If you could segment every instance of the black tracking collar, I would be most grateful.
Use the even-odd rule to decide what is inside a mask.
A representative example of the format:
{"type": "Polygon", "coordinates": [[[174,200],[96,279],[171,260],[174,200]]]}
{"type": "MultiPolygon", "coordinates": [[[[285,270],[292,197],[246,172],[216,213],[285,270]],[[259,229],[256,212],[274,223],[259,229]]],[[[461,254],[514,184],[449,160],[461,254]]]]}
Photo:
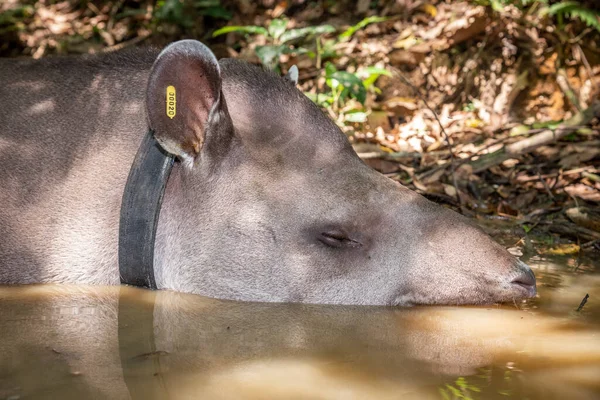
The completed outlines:
{"type": "Polygon", "coordinates": [[[153,289],[157,288],[155,280],[153,263],[154,259],[154,247],[156,231],[165,187],[173,165],[174,158],[163,152],[153,135],[153,131],[149,131],[144,137],[131,167],[125,188],[121,204],[119,234],[119,268],[121,283],[153,289]]]}

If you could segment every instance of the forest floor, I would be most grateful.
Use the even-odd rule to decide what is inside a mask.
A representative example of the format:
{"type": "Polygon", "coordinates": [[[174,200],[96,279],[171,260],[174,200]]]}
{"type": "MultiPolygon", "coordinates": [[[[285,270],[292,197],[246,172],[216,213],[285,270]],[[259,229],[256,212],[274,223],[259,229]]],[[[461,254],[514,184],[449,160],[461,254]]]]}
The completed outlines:
{"type": "Polygon", "coordinates": [[[144,45],[162,46],[179,38],[196,38],[208,44],[218,57],[236,57],[286,72],[295,64],[299,70],[299,87],[328,113],[349,137],[359,155],[374,168],[435,201],[443,203],[481,221],[503,221],[489,229],[510,230],[529,245],[558,255],[600,250],[600,14],[596,2],[504,0],[451,1],[428,0],[363,1],[295,0],[284,1],[212,0],[191,2],[138,0],[68,1],[5,0],[0,6],[0,55],[42,57],[53,54],[97,53],[144,45]]]}

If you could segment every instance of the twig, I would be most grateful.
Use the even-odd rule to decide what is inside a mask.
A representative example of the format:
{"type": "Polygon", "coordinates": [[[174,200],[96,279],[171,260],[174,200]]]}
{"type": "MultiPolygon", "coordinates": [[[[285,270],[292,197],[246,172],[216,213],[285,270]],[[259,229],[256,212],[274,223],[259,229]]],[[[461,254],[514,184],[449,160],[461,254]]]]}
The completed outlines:
{"type": "Polygon", "coordinates": [[[570,44],[578,43],[583,37],[589,33],[595,31],[591,28],[585,28],[581,34],[573,38],[568,40],[570,44]]]}
{"type": "Polygon", "coordinates": [[[102,14],[100,10],[97,7],[97,6],[92,3],[88,3],[86,4],[89,9],[97,15],[101,15],[102,14]]]}
{"type": "MultiPolygon", "coordinates": [[[[511,137],[505,137],[490,143],[479,149],[474,153],[467,157],[455,160],[454,166],[458,166],[462,165],[471,161],[474,157],[481,156],[484,151],[496,145],[507,141],[511,139],[511,137]]],[[[427,169],[431,167],[429,166],[424,167],[417,171],[418,176],[419,179],[423,179],[433,174],[441,169],[447,168],[448,164],[444,164],[438,165],[430,169],[427,169]]],[[[436,152],[427,152],[428,155],[436,153],[436,152]]],[[[393,156],[394,153],[391,153],[387,156],[393,156]]],[[[439,151],[437,153],[441,154],[443,152],[439,151]]],[[[501,129],[497,131],[501,131],[501,129]]]]}
{"type": "Polygon", "coordinates": [[[151,34],[152,33],[149,33],[144,35],[138,36],[128,41],[122,42],[105,48],[101,51],[106,53],[120,50],[126,47],[132,46],[137,44],[148,38],[151,34]]]}
{"type": "Polygon", "coordinates": [[[592,172],[598,172],[596,171],[585,171],[587,172],[582,172],[582,176],[593,181],[598,182],[600,183],[600,176],[592,172]]]}
{"type": "Polygon", "coordinates": [[[581,245],[581,248],[584,249],[591,248],[595,246],[600,244],[600,239],[595,239],[597,240],[592,240],[585,243],[581,245]]]}
{"type": "Polygon", "coordinates": [[[414,152],[397,152],[391,153],[372,151],[368,152],[357,153],[361,159],[374,159],[374,158],[395,160],[405,158],[422,158],[424,153],[414,152]]]}
{"type": "Polygon", "coordinates": [[[453,165],[450,163],[444,163],[446,164],[441,164],[423,172],[419,171],[417,171],[417,179],[422,180],[436,173],[437,171],[445,169],[448,167],[448,164],[453,165]]]}
{"type": "Polygon", "coordinates": [[[542,145],[544,145],[560,139],[572,132],[578,129],[583,125],[587,125],[595,116],[600,115],[600,101],[597,101],[588,108],[575,115],[554,130],[546,130],[529,138],[516,142],[506,146],[506,152],[511,155],[518,155],[529,152],[542,145]]]}
{"type": "Polygon", "coordinates": [[[560,68],[557,72],[556,81],[558,85],[568,99],[571,104],[573,108],[573,111],[577,112],[581,112],[581,106],[579,100],[571,87],[568,82],[567,75],[564,69],[560,68]]]}
{"type": "MultiPolygon", "coordinates": [[[[595,175],[592,173],[597,171],[591,166],[585,166],[587,167],[582,167],[562,172],[562,176],[577,174],[581,173],[582,176],[586,177],[589,175],[595,175]]],[[[535,176],[531,176],[520,178],[522,177],[517,177],[516,179],[518,182],[525,183],[537,180],[541,178],[554,178],[558,177],[559,173],[557,172],[555,173],[546,174],[535,176]]]]}
{"type": "Polygon", "coordinates": [[[428,109],[431,111],[440,127],[441,131],[445,138],[449,151],[450,159],[451,175],[452,181],[456,191],[456,197],[460,206],[462,212],[464,210],[463,200],[460,195],[455,172],[455,158],[452,144],[449,137],[440,120],[437,114],[429,105],[426,99],[414,85],[406,79],[398,69],[393,68],[393,70],[397,76],[399,76],[404,82],[406,84],[410,86],[420,98],[428,109]]]}
{"type": "Polygon", "coordinates": [[[540,221],[539,225],[543,225],[547,226],[550,231],[560,234],[575,237],[579,237],[585,240],[596,240],[600,239],[600,233],[577,225],[573,223],[559,221],[553,220],[555,221],[540,221]]]}
{"type": "Polygon", "coordinates": [[[123,6],[124,0],[120,0],[116,2],[115,3],[111,9],[108,22],[107,23],[106,27],[106,31],[110,33],[112,30],[114,26],[115,20],[116,15],[120,8],[123,6]]]}
{"type": "Polygon", "coordinates": [[[592,69],[583,50],[579,44],[577,44],[576,47],[578,50],[580,56],[583,63],[586,68],[586,71],[588,75],[588,79],[592,81],[593,81],[594,73],[593,75],[592,69]]]}
{"type": "Polygon", "coordinates": [[[554,130],[548,129],[531,137],[516,142],[505,146],[504,148],[490,154],[481,157],[471,163],[474,172],[480,172],[499,164],[506,160],[532,151],[539,147],[560,139],[570,133],[577,130],[581,125],[586,125],[596,116],[600,116],[600,101],[597,101],[588,108],[577,114],[554,130]]]}
{"type": "MultiPolygon", "coordinates": [[[[511,138],[512,137],[509,136],[502,138],[492,142],[485,146],[479,149],[474,153],[468,157],[463,160],[467,161],[471,161],[474,157],[482,155],[483,152],[488,149],[498,144],[504,143],[505,142],[511,139],[511,138]]],[[[490,153],[485,153],[488,154],[490,153]]]]}
{"type": "Polygon", "coordinates": [[[317,55],[316,61],[316,65],[317,71],[320,71],[321,67],[321,52],[322,54],[321,45],[321,38],[318,34],[315,39],[317,52],[316,57],[317,55]]]}
{"type": "MultiPolygon", "coordinates": [[[[546,208],[536,209],[533,211],[527,214],[523,219],[523,223],[525,223],[531,221],[535,218],[538,219],[545,216],[549,214],[553,214],[559,212],[563,210],[563,207],[553,207],[551,208],[546,208]]],[[[533,229],[539,222],[538,220],[531,228],[533,229]]]]}
{"type": "Polygon", "coordinates": [[[545,179],[543,178],[542,177],[541,170],[539,166],[537,166],[537,171],[539,180],[543,185],[550,198],[553,200],[555,200],[555,198],[550,189],[545,179]]]}
{"type": "Polygon", "coordinates": [[[576,311],[579,312],[580,312],[587,302],[588,298],[589,298],[589,294],[586,293],[586,294],[582,300],[579,306],[576,311]]]}
{"type": "Polygon", "coordinates": [[[316,70],[312,71],[304,72],[300,75],[299,76],[299,81],[303,81],[314,78],[321,74],[321,71],[319,70],[316,70]]]}

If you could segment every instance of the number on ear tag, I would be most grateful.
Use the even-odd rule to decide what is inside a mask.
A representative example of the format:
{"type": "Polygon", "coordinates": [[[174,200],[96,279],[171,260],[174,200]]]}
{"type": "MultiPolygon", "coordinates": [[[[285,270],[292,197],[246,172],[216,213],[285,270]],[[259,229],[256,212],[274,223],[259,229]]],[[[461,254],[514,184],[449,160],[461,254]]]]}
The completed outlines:
{"type": "Polygon", "coordinates": [[[176,90],[174,86],[168,86],[166,89],[166,113],[169,118],[172,119],[175,117],[176,113],[176,90]]]}

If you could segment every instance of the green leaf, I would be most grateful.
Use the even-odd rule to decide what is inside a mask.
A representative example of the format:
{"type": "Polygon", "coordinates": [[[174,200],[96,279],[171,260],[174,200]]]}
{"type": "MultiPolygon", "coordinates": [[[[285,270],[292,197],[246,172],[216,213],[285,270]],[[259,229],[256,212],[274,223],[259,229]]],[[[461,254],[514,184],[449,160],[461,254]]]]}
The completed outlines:
{"type": "Polygon", "coordinates": [[[367,119],[367,113],[362,111],[354,110],[356,111],[352,111],[345,113],[344,118],[345,122],[364,123],[367,119]]]}
{"type": "Polygon", "coordinates": [[[33,15],[34,11],[33,7],[29,6],[23,6],[12,9],[9,9],[3,12],[0,12],[0,25],[8,24],[12,24],[16,23],[25,18],[29,17],[33,15]]]}
{"type": "Polygon", "coordinates": [[[322,59],[334,58],[338,57],[337,51],[335,47],[338,42],[337,39],[321,39],[321,47],[320,52],[322,59]]]}
{"type": "Polygon", "coordinates": [[[371,88],[374,84],[379,76],[379,75],[374,74],[367,77],[367,78],[362,81],[363,82],[363,86],[367,89],[371,88]]]}
{"type": "Polygon", "coordinates": [[[303,47],[297,47],[299,48],[291,49],[291,53],[292,52],[298,55],[303,54],[307,54],[309,58],[313,59],[316,55],[315,52],[312,51],[303,47]]]}
{"type": "Polygon", "coordinates": [[[334,64],[330,62],[327,62],[325,66],[326,77],[327,76],[329,76],[336,72],[337,70],[334,64]]]}
{"type": "Polygon", "coordinates": [[[119,20],[124,18],[127,17],[133,16],[144,15],[148,12],[147,11],[146,9],[127,9],[122,12],[115,15],[115,20],[119,20]]]}
{"type": "Polygon", "coordinates": [[[561,139],[564,141],[573,142],[578,141],[578,137],[577,133],[570,133],[561,139]]]}
{"type": "Polygon", "coordinates": [[[446,388],[456,397],[454,398],[462,398],[464,397],[460,391],[460,390],[448,384],[446,384],[446,388]]]}
{"type": "Polygon", "coordinates": [[[579,3],[575,1],[563,1],[565,2],[560,2],[552,5],[540,11],[540,14],[544,15],[546,14],[551,15],[564,14],[568,12],[572,9],[577,7],[581,7],[579,3]]]}
{"type": "Polygon", "coordinates": [[[576,8],[570,11],[571,17],[577,17],[583,21],[588,27],[593,28],[600,32],[600,19],[599,21],[600,13],[589,9],[581,7],[583,8],[576,8]]]}
{"type": "Polygon", "coordinates": [[[366,95],[367,93],[361,79],[354,74],[343,71],[337,71],[326,76],[326,82],[331,88],[335,89],[342,85],[343,89],[341,97],[347,97],[349,96],[354,98],[363,104],[366,100],[366,95]]]}
{"type": "Polygon", "coordinates": [[[232,32],[236,32],[248,34],[259,34],[267,36],[269,32],[265,28],[258,26],[227,26],[217,30],[213,33],[212,37],[215,37],[232,32]]]}
{"type": "Polygon", "coordinates": [[[289,30],[282,34],[279,40],[283,43],[300,38],[305,36],[312,35],[320,35],[335,32],[335,28],[330,25],[323,25],[321,26],[316,26],[289,30]]]}
{"type": "Polygon", "coordinates": [[[193,4],[195,8],[202,8],[217,7],[221,5],[219,0],[194,0],[193,4]]]}
{"type": "Polygon", "coordinates": [[[494,11],[498,12],[502,12],[504,9],[504,5],[498,0],[491,0],[490,3],[491,6],[494,11]]]}
{"type": "Polygon", "coordinates": [[[268,28],[268,32],[271,37],[275,39],[279,39],[284,32],[285,32],[288,21],[285,19],[273,19],[270,23],[268,28]]]}
{"type": "Polygon", "coordinates": [[[576,17],[582,20],[586,25],[599,31],[600,31],[600,12],[587,8],[575,1],[566,1],[564,2],[560,2],[547,7],[542,8],[539,13],[541,16],[548,15],[552,16],[556,15],[559,19],[566,15],[570,16],[570,18],[576,17]]]}
{"type": "Polygon", "coordinates": [[[370,24],[382,22],[387,20],[390,18],[384,17],[372,16],[364,19],[355,25],[349,28],[337,37],[341,40],[345,39],[349,39],[354,33],[370,24]]]}
{"type": "Polygon", "coordinates": [[[374,74],[381,75],[392,76],[392,73],[386,69],[384,68],[372,67],[368,67],[361,70],[371,75],[374,74]]]}
{"type": "Polygon", "coordinates": [[[199,10],[199,14],[207,16],[214,18],[218,18],[228,20],[230,20],[233,16],[232,12],[220,6],[215,6],[217,7],[209,7],[199,10]]]}
{"type": "Polygon", "coordinates": [[[532,128],[535,129],[549,129],[554,130],[560,126],[563,122],[564,121],[548,121],[544,122],[536,122],[532,124],[532,128]]]}
{"type": "Polygon", "coordinates": [[[391,72],[383,68],[372,67],[368,67],[361,70],[358,74],[361,76],[367,75],[365,79],[364,77],[363,84],[367,90],[372,87],[376,81],[381,75],[392,76],[391,72]]]}
{"type": "Polygon", "coordinates": [[[190,27],[193,23],[193,19],[189,14],[184,12],[184,4],[177,0],[165,0],[157,2],[157,6],[154,11],[154,17],[160,21],[164,21],[179,25],[185,27],[190,27]]]}
{"type": "Polygon", "coordinates": [[[264,66],[270,69],[276,70],[278,68],[280,55],[284,53],[284,52],[287,47],[283,45],[266,45],[264,46],[257,46],[255,50],[256,54],[264,66]]]}
{"type": "Polygon", "coordinates": [[[329,94],[325,93],[305,93],[306,96],[312,101],[318,105],[323,107],[327,107],[332,105],[334,101],[334,97],[329,94]]]}
{"type": "Polygon", "coordinates": [[[446,390],[442,388],[438,388],[440,394],[443,400],[451,400],[451,398],[447,391],[446,390]]]}

